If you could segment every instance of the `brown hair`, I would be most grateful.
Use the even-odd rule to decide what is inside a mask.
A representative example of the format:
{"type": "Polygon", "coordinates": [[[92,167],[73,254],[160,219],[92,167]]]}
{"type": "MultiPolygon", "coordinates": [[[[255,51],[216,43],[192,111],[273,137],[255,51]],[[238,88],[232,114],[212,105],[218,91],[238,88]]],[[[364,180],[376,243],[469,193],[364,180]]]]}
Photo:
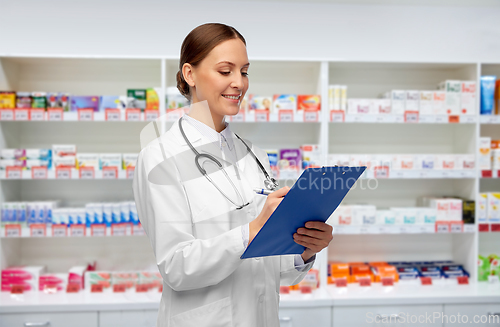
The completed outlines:
{"type": "Polygon", "coordinates": [[[221,43],[225,41],[239,38],[246,46],[246,42],[244,38],[234,27],[219,23],[206,23],[195,28],[188,34],[182,43],[179,66],[179,70],[176,75],[177,83],[177,87],[181,94],[189,100],[191,96],[190,93],[189,84],[186,82],[182,73],[182,68],[185,63],[188,63],[194,66],[198,65],[210,52],[214,48],[221,43]]]}

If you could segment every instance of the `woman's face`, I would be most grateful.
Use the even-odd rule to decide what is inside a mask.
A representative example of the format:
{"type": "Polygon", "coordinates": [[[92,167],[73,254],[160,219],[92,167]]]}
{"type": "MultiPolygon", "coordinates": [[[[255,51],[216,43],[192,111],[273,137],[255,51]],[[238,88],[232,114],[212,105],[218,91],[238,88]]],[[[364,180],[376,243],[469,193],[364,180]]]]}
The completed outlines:
{"type": "Polygon", "coordinates": [[[207,57],[202,60],[198,66],[194,67],[190,65],[191,74],[184,69],[184,76],[188,75],[186,80],[191,87],[192,103],[203,101],[207,100],[212,115],[222,116],[229,115],[236,115],[239,110],[241,102],[249,86],[249,81],[247,76],[249,65],[245,44],[239,39],[232,39],[223,42],[214,48],[207,57]]]}

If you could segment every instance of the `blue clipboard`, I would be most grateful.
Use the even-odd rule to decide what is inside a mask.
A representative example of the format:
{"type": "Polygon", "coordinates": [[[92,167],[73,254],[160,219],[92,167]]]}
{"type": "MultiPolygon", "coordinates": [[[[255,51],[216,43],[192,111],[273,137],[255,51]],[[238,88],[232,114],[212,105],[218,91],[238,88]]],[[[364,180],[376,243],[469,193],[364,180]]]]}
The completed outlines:
{"type": "Polygon", "coordinates": [[[365,170],[364,167],[333,167],[311,168],[305,170],[249,245],[246,250],[240,258],[244,259],[249,258],[293,254],[302,254],[305,247],[294,242],[293,234],[308,221],[321,221],[325,222],[340,204],[351,188],[365,170]]]}

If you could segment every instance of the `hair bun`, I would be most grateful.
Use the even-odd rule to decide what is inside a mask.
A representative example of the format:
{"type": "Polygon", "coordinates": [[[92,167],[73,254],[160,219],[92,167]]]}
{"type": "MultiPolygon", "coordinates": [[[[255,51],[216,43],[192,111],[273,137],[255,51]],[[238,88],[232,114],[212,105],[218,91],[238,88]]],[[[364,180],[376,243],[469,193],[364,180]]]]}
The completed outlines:
{"type": "Polygon", "coordinates": [[[190,91],[189,86],[185,80],[184,79],[180,71],[178,71],[176,76],[177,84],[177,88],[184,97],[186,97],[189,101],[190,95],[190,91]]]}

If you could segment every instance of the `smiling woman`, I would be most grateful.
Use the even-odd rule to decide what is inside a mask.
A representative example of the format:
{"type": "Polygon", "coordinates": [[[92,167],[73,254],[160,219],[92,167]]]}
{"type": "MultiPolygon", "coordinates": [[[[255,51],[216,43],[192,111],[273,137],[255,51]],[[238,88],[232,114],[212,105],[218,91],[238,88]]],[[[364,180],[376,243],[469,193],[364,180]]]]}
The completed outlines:
{"type": "Polygon", "coordinates": [[[302,280],[314,263],[316,253],[327,246],[332,238],[332,227],[322,222],[308,223],[293,235],[294,241],[305,248],[302,254],[240,259],[243,253],[289,191],[288,186],[275,190],[277,182],[271,179],[269,161],[266,153],[233,133],[224,118],[238,113],[240,102],[248,89],[248,59],[245,40],[233,27],[212,23],[199,26],[189,33],[182,45],[179,71],[177,75],[178,89],[190,101],[189,114],[183,116],[164,134],[159,137],[159,142],[149,142],[139,154],[134,177],[134,195],[140,221],[150,240],[163,281],[163,290],[157,326],[214,326],[231,327],[278,326],[279,285],[294,285],[302,280]],[[274,190],[267,196],[257,195],[253,189],[274,190]]]}
{"type": "MultiPolygon", "coordinates": [[[[224,116],[229,115],[236,115],[240,107],[240,103],[249,87],[248,74],[249,63],[247,55],[245,38],[235,29],[227,25],[214,23],[201,25],[189,33],[182,44],[179,71],[177,75],[177,86],[181,93],[193,103],[207,101],[211,112],[216,131],[221,132],[224,128],[224,116]]],[[[189,115],[196,119],[200,118],[194,112],[189,115]]]]}

